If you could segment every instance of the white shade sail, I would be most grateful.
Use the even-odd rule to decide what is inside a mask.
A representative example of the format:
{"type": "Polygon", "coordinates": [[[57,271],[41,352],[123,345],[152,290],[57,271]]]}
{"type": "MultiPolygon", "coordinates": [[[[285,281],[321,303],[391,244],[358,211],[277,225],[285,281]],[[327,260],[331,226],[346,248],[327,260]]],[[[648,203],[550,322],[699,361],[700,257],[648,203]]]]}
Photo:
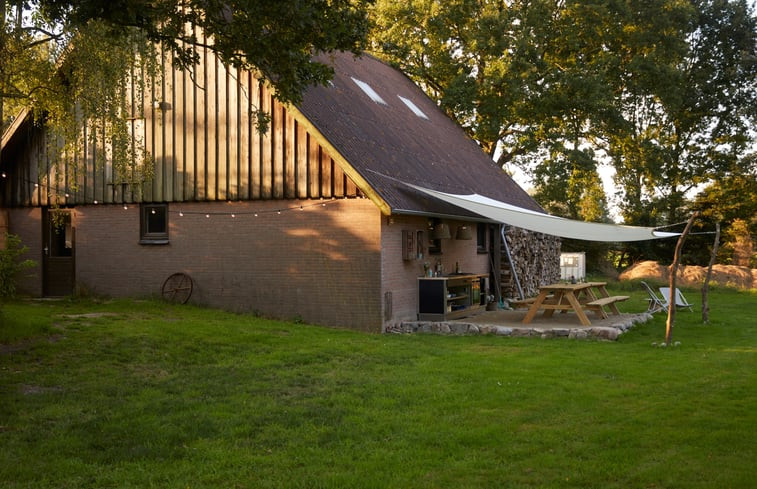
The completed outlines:
{"type": "Polygon", "coordinates": [[[639,241],[679,236],[681,233],[662,232],[650,227],[640,227],[590,222],[577,221],[551,215],[515,206],[483,196],[477,194],[461,195],[442,192],[408,184],[413,188],[436,198],[470,211],[481,216],[495,221],[533,231],[568,238],[592,241],[613,242],[639,241]]]}

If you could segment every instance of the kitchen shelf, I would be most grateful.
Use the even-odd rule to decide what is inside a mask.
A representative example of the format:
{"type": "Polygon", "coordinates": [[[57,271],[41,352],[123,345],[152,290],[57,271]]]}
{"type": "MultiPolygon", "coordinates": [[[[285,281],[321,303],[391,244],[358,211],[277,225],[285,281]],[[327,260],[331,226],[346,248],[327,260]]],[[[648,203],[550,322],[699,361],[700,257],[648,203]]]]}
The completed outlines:
{"type": "Polygon", "coordinates": [[[437,277],[419,277],[418,282],[419,297],[418,308],[418,320],[441,321],[468,316],[478,311],[484,294],[481,293],[483,280],[486,275],[473,274],[465,275],[458,274],[453,276],[437,277]]]}

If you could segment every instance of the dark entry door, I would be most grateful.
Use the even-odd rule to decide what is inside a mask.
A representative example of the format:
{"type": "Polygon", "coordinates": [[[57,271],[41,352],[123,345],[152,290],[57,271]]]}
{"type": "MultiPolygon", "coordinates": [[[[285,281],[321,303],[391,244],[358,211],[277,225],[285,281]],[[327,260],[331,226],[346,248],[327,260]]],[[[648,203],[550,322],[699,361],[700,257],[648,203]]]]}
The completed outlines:
{"type": "Polygon", "coordinates": [[[64,296],[73,294],[74,282],[74,229],[72,225],[72,210],[66,209],[46,210],[43,217],[43,292],[45,296],[64,296]]]}

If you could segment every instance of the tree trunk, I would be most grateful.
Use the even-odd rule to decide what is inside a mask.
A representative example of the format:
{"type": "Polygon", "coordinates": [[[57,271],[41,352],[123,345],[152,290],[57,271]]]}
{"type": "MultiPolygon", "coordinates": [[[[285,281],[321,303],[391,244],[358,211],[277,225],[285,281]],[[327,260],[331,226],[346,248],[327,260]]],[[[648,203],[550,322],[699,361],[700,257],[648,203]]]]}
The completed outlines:
{"type": "Polygon", "coordinates": [[[674,324],[676,308],[675,304],[676,292],[676,286],[677,270],[680,259],[681,252],[683,244],[692,226],[693,222],[699,213],[695,211],[689,219],[683,232],[679,238],[675,249],[673,262],[671,266],[669,286],[670,288],[668,300],[668,316],[666,326],[665,344],[669,346],[672,341],[672,332],[674,324]]]}
{"type": "Polygon", "coordinates": [[[702,298],[702,320],[705,324],[709,323],[709,305],[708,301],[709,283],[711,278],[713,265],[715,261],[719,246],[720,230],[720,224],[719,221],[716,225],[716,230],[714,242],[709,263],[707,272],[703,286],[701,290],[702,298]]]}

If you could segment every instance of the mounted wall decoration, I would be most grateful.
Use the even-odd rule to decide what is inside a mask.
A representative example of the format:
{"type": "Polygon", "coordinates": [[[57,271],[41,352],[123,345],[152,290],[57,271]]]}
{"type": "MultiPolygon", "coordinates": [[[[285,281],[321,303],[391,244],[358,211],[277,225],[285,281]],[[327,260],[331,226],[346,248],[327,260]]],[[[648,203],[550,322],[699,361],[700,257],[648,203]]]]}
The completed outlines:
{"type": "Polygon", "coordinates": [[[402,233],[403,248],[402,249],[402,256],[403,260],[412,260],[416,259],[416,254],[417,254],[415,242],[415,233],[410,230],[403,230],[402,233]]]}

